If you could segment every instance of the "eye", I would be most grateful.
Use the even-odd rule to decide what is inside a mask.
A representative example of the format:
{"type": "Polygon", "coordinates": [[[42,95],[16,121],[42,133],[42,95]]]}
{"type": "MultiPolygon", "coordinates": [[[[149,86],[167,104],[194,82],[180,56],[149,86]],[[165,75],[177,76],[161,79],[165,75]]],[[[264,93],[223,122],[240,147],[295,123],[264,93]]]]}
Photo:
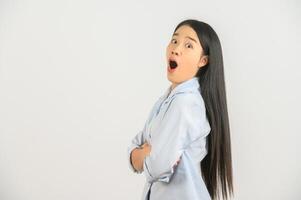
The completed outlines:
{"type": "Polygon", "coordinates": [[[188,43],[185,45],[189,48],[193,48],[193,46],[189,43],[188,43]]]}
{"type": "Polygon", "coordinates": [[[175,43],[173,42],[177,40],[173,39],[172,38],[171,43],[175,43]]]}

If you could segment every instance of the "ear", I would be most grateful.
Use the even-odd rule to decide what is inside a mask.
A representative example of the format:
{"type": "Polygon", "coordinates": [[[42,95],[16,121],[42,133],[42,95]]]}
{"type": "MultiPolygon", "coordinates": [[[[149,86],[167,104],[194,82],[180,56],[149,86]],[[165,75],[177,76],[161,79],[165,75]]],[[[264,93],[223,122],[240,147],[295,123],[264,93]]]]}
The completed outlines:
{"type": "Polygon", "coordinates": [[[209,56],[205,55],[201,57],[199,63],[198,64],[199,69],[200,68],[204,66],[208,63],[208,57],[209,56]]]}

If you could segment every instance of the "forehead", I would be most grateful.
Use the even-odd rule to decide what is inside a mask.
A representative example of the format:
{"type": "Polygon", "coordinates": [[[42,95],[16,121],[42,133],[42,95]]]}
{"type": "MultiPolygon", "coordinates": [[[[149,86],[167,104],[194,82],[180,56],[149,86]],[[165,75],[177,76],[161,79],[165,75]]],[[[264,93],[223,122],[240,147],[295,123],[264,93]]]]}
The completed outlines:
{"type": "Polygon", "coordinates": [[[175,31],[176,32],[172,35],[174,36],[181,37],[185,37],[194,39],[197,43],[199,43],[198,40],[198,38],[196,32],[190,27],[186,25],[184,25],[180,27],[175,31]]]}

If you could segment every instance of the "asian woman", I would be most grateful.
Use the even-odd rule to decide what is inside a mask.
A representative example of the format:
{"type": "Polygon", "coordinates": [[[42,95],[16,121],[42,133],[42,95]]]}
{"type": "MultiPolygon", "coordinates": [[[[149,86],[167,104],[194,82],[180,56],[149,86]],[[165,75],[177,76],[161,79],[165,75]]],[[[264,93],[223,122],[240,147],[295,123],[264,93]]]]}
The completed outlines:
{"type": "Polygon", "coordinates": [[[145,174],[146,182],[142,196],[142,200],[203,200],[220,199],[221,195],[225,199],[229,199],[233,194],[233,186],[230,129],[227,107],[222,48],[217,34],[209,24],[193,19],[188,19],[181,22],[176,26],[166,50],[167,71],[167,77],[171,84],[157,101],[150,112],[144,127],[132,140],[127,150],[129,165],[133,172],[145,174]]]}

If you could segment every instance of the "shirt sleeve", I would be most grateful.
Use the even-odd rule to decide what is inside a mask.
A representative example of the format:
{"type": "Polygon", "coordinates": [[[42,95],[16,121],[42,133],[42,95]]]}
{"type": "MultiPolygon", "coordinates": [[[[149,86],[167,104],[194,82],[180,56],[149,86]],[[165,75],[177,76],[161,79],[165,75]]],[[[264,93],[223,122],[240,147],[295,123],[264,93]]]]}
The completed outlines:
{"type": "Polygon", "coordinates": [[[146,121],[143,129],[137,133],[131,141],[129,146],[127,148],[127,159],[128,165],[131,171],[135,173],[140,174],[143,172],[143,169],[140,171],[137,170],[133,167],[131,159],[131,155],[132,151],[136,148],[140,148],[140,147],[146,140],[145,136],[146,134],[146,128],[150,120],[153,116],[154,115],[158,105],[160,102],[162,98],[161,96],[154,105],[149,114],[148,117],[147,121],[146,121]]]}
{"type": "Polygon", "coordinates": [[[132,151],[136,148],[140,148],[140,147],[143,143],[143,131],[140,131],[132,140],[131,144],[128,147],[127,156],[129,157],[127,158],[129,167],[130,168],[132,172],[140,174],[141,173],[143,172],[141,171],[139,171],[134,168],[132,163],[131,156],[132,151]]]}
{"type": "Polygon", "coordinates": [[[147,180],[150,182],[159,181],[169,183],[176,168],[174,166],[178,159],[181,157],[187,146],[200,137],[204,136],[204,133],[208,133],[208,130],[205,130],[203,126],[205,121],[206,115],[204,107],[201,100],[196,98],[196,96],[185,94],[187,95],[180,95],[172,99],[161,121],[154,137],[158,138],[152,138],[151,151],[149,155],[145,157],[143,165],[143,170],[147,180]]]}

